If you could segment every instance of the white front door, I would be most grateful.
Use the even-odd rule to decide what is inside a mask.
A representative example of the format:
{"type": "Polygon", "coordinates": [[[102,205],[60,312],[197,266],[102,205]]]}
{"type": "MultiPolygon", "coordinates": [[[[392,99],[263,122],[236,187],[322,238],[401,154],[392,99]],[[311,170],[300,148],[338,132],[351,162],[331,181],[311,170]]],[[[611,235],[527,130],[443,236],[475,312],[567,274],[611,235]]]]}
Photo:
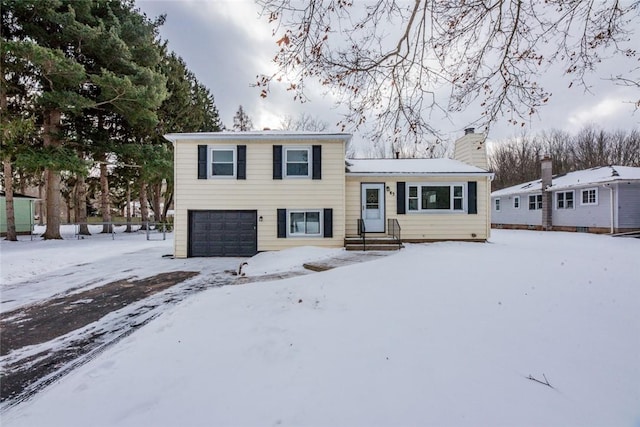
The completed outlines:
{"type": "Polygon", "coordinates": [[[361,199],[362,211],[361,215],[363,220],[364,220],[366,232],[385,232],[384,189],[384,184],[380,183],[363,183],[361,186],[361,199]]]}

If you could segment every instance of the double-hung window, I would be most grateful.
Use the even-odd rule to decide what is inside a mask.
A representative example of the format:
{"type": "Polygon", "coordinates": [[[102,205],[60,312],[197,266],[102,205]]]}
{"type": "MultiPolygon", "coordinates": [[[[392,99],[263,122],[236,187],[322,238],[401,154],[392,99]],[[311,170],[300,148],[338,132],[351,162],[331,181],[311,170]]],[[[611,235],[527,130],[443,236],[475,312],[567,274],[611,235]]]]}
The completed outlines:
{"type": "Polygon", "coordinates": [[[597,188],[589,188],[591,189],[587,189],[581,190],[581,205],[597,205],[598,203],[598,195],[597,188]]]}
{"type": "Polygon", "coordinates": [[[409,184],[407,197],[408,201],[408,212],[462,212],[465,208],[465,183],[438,184],[428,183],[430,184],[409,184]]]}
{"type": "Polygon", "coordinates": [[[556,209],[574,209],[574,191],[565,191],[563,192],[556,192],[556,209]]]}
{"type": "Polygon", "coordinates": [[[520,198],[519,196],[515,196],[513,199],[513,208],[515,209],[519,209],[520,202],[520,198]]]}
{"type": "Polygon", "coordinates": [[[309,177],[311,169],[311,147],[285,147],[284,152],[284,177],[309,177]]]}
{"type": "Polygon", "coordinates": [[[210,157],[211,161],[210,168],[210,177],[234,177],[236,174],[235,164],[236,166],[236,151],[235,147],[215,147],[210,149],[210,157]]]}
{"type": "Polygon", "coordinates": [[[501,200],[498,198],[496,198],[495,201],[495,211],[500,211],[500,207],[502,206],[500,206],[501,200]]]}
{"type": "Polygon", "coordinates": [[[530,195],[529,198],[529,210],[537,210],[542,209],[542,196],[543,195],[540,194],[536,195],[530,195]]]}
{"type": "Polygon", "coordinates": [[[303,211],[288,211],[288,220],[289,222],[288,226],[289,236],[304,236],[306,237],[321,236],[321,232],[322,214],[320,210],[307,210],[303,211]]]}

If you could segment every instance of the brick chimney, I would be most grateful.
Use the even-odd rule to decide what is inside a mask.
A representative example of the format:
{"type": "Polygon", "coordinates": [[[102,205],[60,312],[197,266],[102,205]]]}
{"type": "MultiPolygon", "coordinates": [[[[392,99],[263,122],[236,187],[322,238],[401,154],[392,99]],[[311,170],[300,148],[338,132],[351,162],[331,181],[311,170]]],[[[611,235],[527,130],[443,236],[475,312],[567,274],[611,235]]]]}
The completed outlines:
{"type": "Polygon", "coordinates": [[[549,155],[545,155],[541,160],[541,177],[542,199],[542,228],[547,231],[552,229],[552,215],[553,209],[552,192],[546,191],[552,184],[552,160],[549,155]]]}
{"type": "Polygon", "coordinates": [[[454,159],[458,160],[485,170],[488,170],[488,164],[485,139],[485,135],[480,133],[475,133],[475,129],[471,127],[464,129],[464,134],[462,137],[455,141],[454,150],[454,159]]]}

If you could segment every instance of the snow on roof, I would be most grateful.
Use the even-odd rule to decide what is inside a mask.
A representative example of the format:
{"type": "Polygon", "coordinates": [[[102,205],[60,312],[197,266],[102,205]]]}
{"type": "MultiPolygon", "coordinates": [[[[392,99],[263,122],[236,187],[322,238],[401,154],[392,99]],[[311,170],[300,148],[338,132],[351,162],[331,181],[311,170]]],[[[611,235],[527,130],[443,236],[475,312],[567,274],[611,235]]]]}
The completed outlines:
{"type": "Polygon", "coordinates": [[[232,131],[210,132],[182,133],[172,133],[164,135],[164,138],[174,143],[181,140],[271,140],[275,139],[286,140],[291,140],[295,139],[304,140],[312,139],[321,140],[351,140],[352,134],[348,133],[322,132],[299,131],[266,130],[262,131],[246,131],[238,132],[232,131]]]}
{"type": "Polygon", "coordinates": [[[457,160],[442,158],[437,159],[346,159],[347,170],[347,174],[421,174],[425,175],[442,174],[490,174],[488,171],[465,163],[457,160]]]}
{"type": "MultiPolygon", "coordinates": [[[[13,193],[13,197],[16,198],[40,200],[36,197],[25,195],[18,193],[13,193]]],[[[6,195],[5,191],[0,191],[0,197],[6,197],[6,195]]]]}
{"type": "MultiPolygon", "coordinates": [[[[552,184],[547,191],[554,191],[568,188],[581,187],[592,185],[597,185],[614,182],[629,181],[640,181],[640,167],[633,167],[612,165],[577,171],[561,175],[555,175],[552,179],[552,184]]],[[[522,193],[532,193],[541,191],[541,179],[532,181],[495,191],[491,193],[492,197],[504,196],[522,193]]]]}

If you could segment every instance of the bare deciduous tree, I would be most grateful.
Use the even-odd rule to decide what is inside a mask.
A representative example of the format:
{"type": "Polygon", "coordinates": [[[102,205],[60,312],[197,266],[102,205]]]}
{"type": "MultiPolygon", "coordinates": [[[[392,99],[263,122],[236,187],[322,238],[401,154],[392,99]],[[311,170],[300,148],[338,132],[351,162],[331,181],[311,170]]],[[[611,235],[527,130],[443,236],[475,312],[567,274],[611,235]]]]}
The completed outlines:
{"type": "Polygon", "coordinates": [[[524,134],[515,140],[498,144],[492,151],[490,157],[490,168],[495,174],[495,178],[492,184],[492,191],[540,178],[540,158],[544,155],[549,155],[553,161],[553,174],[562,174],[578,170],[609,165],[632,166],[640,167],[640,132],[636,129],[625,131],[621,130],[610,132],[590,126],[583,129],[574,136],[562,131],[553,130],[534,137],[524,134]]]}
{"type": "Polygon", "coordinates": [[[639,24],[640,1],[547,0],[543,2],[535,0],[416,0],[412,2],[396,0],[371,0],[367,2],[307,0],[258,0],[263,14],[273,25],[278,51],[274,59],[279,69],[272,75],[258,75],[257,84],[263,97],[267,97],[273,81],[283,81],[297,100],[306,101],[306,82],[316,80],[329,88],[333,88],[349,111],[340,125],[358,128],[370,118],[374,119],[373,139],[386,135],[391,141],[422,140],[426,134],[439,134],[431,118],[434,111],[451,112],[478,105],[481,111],[474,125],[486,128],[498,118],[505,116],[514,124],[522,124],[550,99],[551,94],[539,84],[540,76],[552,65],[559,64],[571,82],[583,83],[585,74],[594,70],[605,55],[637,58],[638,52],[626,46],[630,32],[639,24]]]}
{"type": "Polygon", "coordinates": [[[317,132],[322,132],[328,130],[329,126],[328,123],[303,112],[295,118],[289,115],[284,116],[280,124],[282,130],[317,132]]]}

